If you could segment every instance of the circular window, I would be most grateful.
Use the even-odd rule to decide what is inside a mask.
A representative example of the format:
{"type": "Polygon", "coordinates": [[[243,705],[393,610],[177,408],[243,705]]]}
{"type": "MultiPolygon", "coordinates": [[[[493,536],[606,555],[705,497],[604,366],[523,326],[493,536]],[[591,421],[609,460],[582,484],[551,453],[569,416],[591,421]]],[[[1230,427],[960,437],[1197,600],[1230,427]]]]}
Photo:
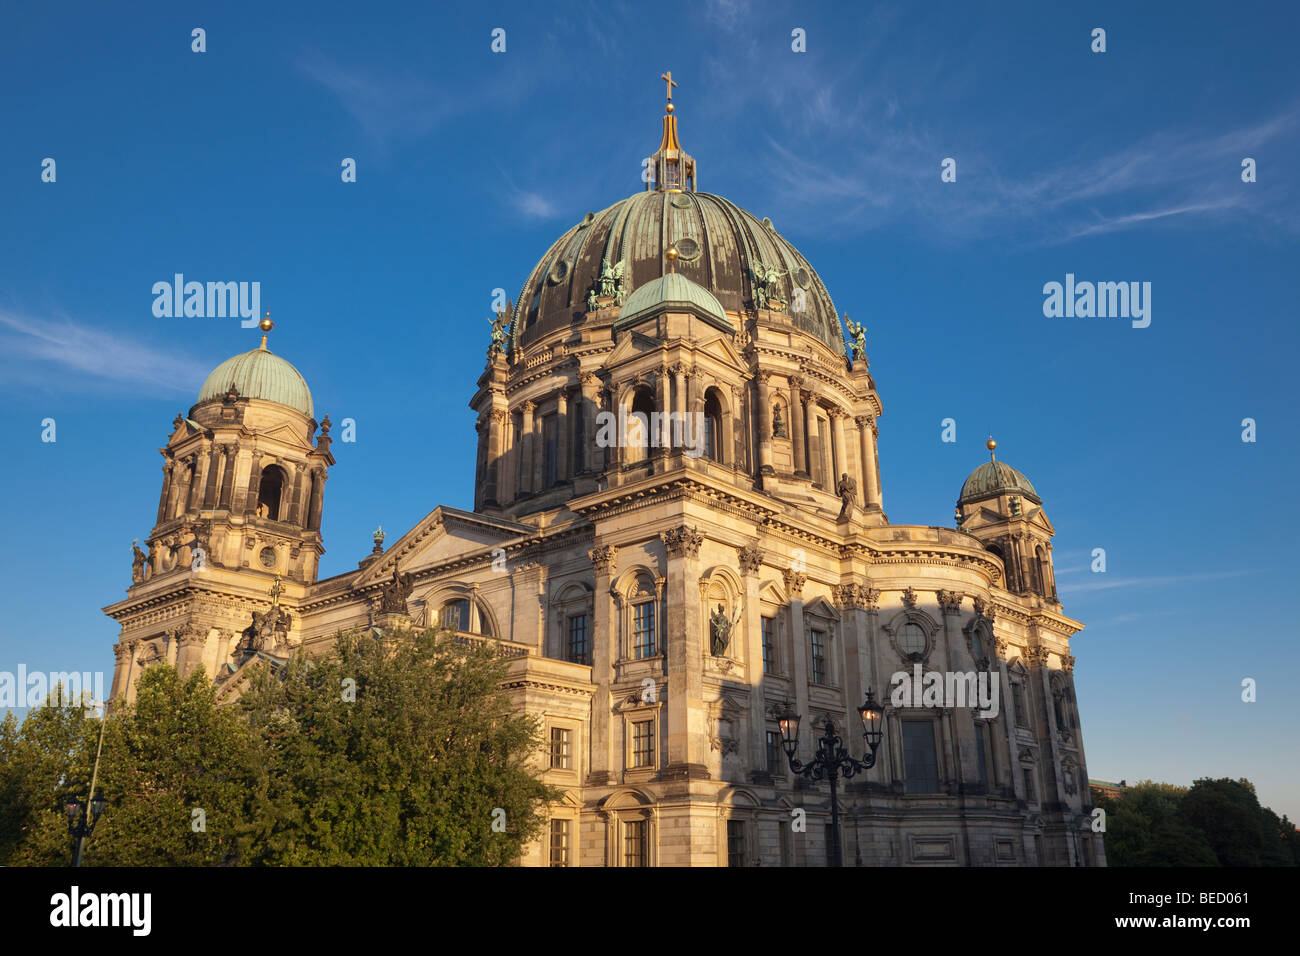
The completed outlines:
{"type": "Polygon", "coordinates": [[[563,282],[568,275],[570,270],[570,265],[568,261],[563,259],[555,262],[549,271],[548,275],[549,281],[553,284],[557,284],[563,282]]]}
{"type": "Polygon", "coordinates": [[[273,547],[268,546],[260,550],[259,558],[264,567],[269,568],[274,568],[276,561],[276,553],[273,547]]]}
{"type": "Polygon", "coordinates": [[[585,228],[591,225],[594,221],[595,217],[594,212],[588,212],[579,225],[579,228],[585,228]]]}
{"type": "Polygon", "coordinates": [[[696,259],[700,254],[700,246],[698,242],[692,238],[686,237],[678,240],[675,244],[681,260],[688,261],[696,259]]]}
{"type": "Polygon", "coordinates": [[[691,200],[684,194],[674,194],[670,200],[670,204],[676,208],[683,209],[691,207],[691,200]]]}
{"type": "Polygon", "coordinates": [[[908,657],[918,657],[923,655],[926,649],[927,641],[925,633],[921,626],[915,623],[908,623],[903,625],[899,632],[898,643],[900,650],[908,657]]]}
{"type": "Polygon", "coordinates": [[[806,269],[799,267],[794,273],[793,277],[796,284],[802,288],[807,289],[810,284],[810,277],[806,269]]]}

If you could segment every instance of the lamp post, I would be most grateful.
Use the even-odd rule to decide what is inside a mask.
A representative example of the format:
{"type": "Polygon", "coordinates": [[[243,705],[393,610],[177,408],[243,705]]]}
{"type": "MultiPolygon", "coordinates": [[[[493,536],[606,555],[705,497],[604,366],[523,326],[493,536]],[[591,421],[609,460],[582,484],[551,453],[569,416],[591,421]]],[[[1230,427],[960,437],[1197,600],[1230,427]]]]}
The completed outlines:
{"type": "Polygon", "coordinates": [[[70,796],[65,805],[65,812],[67,816],[69,833],[76,842],[73,866],[80,868],[85,840],[92,835],[98,820],[105,808],[106,802],[101,789],[96,789],[88,802],[70,796]]]}
{"type": "Polygon", "coordinates": [[[848,778],[875,766],[877,750],[883,738],[881,727],[882,710],[869,689],[864,704],[857,709],[863,725],[863,734],[868,748],[861,762],[851,757],[837,734],[831,721],[827,720],[824,733],[818,742],[818,749],[812,761],[806,764],[796,758],[800,717],[788,705],[778,719],[784,749],[792,772],[813,780],[829,779],[831,792],[832,866],[839,867],[843,866],[839,824],[838,795],[838,780],[840,776],[848,778]]]}

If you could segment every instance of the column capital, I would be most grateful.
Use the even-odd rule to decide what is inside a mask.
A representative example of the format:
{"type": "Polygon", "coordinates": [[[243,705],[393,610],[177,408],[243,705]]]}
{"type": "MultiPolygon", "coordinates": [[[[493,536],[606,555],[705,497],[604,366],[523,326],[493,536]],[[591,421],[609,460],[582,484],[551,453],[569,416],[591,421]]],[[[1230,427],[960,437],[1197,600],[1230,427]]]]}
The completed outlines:
{"type": "Polygon", "coordinates": [[[697,557],[704,538],[695,528],[688,526],[662,532],[660,536],[666,546],[670,556],[684,556],[692,558],[697,557]]]}
{"type": "Polygon", "coordinates": [[[792,598],[802,598],[802,592],[807,580],[807,575],[804,573],[797,572],[790,568],[786,568],[782,573],[786,588],[792,598]]]}
{"type": "Polygon", "coordinates": [[[943,614],[955,614],[959,613],[963,597],[962,593],[958,591],[941,590],[937,590],[936,594],[943,614]]]}
{"type": "Polygon", "coordinates": [[[618,547],[613,545],[605,545],[588,550],[588,556],[595,568],[597,574],[607,575],[611,574],[617,559],[618,547]]]}
{"type": "Polygon", "coordinates": [[[764,557],[764,551],[755,545],[748,545],[741,548],[739,552],[739,565],[742,575],[746,577],[756,575],[760,572],[764,557]]]}

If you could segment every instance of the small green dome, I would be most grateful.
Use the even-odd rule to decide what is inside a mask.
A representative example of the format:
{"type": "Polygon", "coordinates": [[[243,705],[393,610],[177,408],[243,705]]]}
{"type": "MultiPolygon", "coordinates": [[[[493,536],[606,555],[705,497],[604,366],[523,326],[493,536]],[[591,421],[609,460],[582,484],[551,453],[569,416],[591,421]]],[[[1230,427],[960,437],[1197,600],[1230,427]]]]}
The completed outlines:
{"type": "Polygon", "coordinates": [[[959,505],[984,499],[995,497],[1004,493],[1018,494],[1041,506],[1042,502],[1029,480],[1016,469],[1000,461],[992,460],[981,465],[973,471],[963,484],[958,502],[959,505]]]}
{"type": "Polygon", "coordinates": [[[258,399],[278,403],[313,418],[313,401],[307,384],[301,373],[291,364],[262,347],[232,357],[220,364],[206,379],[198,395],[198,403],[221,398],[226,395],[233,384],[241,397],[258,399]]]}
{"type": "Polygon", "coordinates": [[[671,272],[647,282],[633,291],[628,297],[615,324],[616,330],[645,318],[667,311],[687,311],[695,313],[728,331],[734,330],[717,298],[707,290],[679,273],[671,272]]]}

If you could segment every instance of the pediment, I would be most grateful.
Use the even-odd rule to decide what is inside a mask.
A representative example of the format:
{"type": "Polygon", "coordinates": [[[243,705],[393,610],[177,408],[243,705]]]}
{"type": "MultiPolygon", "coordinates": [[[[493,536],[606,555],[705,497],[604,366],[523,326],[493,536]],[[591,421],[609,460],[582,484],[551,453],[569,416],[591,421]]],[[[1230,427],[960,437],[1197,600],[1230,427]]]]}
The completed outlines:
{"type": "Polygon", "coordinates": [[[740,369],[747,367],[747,365],[733,346],[731,338],[722,334],[718,334],[711,338],[697,343],[697,349],[712,355],[720,359],[735,368],[740,369]]]}
{"type": "Polygon", "coordinates": [[[439,506],[389,547],[380,559],[370,564],[353,582],[353,588],[362,588],[377,581],[391,577],[395,566],[405,573],[439,565],[451,560],[476,554],[535,532],[531,526],[504,519],[493,518],[443,506],[439,506]]]}
{"type": "Polygon", "coordinates": [[[634,330],[622,338],[606,358],[603,364],[604,368],[611,369],[628,360],[661,348],[661,341],[634,330]]]}
{"type": "Polygon", "coordinates": [[[805,605],[803,611],[805,616],[809,615],[826,618],[832,620],[838,620],[840,616],[838,611],[823,597],[817,597],[805,605]]]}

